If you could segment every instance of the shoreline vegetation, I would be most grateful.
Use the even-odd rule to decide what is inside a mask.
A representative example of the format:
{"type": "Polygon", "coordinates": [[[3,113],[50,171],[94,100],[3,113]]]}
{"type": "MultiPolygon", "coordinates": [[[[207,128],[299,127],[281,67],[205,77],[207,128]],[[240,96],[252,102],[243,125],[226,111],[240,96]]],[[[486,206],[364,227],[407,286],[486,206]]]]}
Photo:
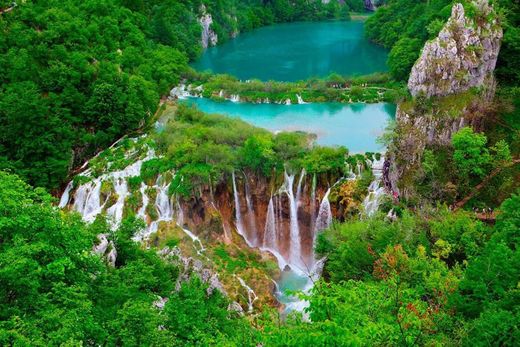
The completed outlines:
{"type": "Polygon", "coordinates": [[[188,96],[204,97],[217,101],[229,100],[234,101],[257,103],[272,103],[287,104],[333,102],[346,103],[377,103],[382,102],[395,103],[408,96],[406,87],[403,83],[394,81],[388,73],[375,73],[366,75],[347,77],[336,74],[332,74],[323,78],[311,78],[303,81],[293,82],[249,80],[243,81],[229,75],[190,71],[186,76],[182,84],[172,89],[170,95],[173,99],[188,96]]]}

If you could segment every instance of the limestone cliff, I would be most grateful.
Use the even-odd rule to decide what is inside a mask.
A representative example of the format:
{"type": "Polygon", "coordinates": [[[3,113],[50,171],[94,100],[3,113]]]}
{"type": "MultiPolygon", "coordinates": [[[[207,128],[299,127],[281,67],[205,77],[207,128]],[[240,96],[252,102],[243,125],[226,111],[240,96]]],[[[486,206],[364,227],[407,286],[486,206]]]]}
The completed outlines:
{"type": "Polygon", "coordinates": [[[414,180],[420,171],[424,148],[439,148],[450,146],[452,135],[466,125],[476,130],[481,131],[493,100],[495,89],[493,73],[498,55],[502,36],[502,31],[495,12],[487,0],[474,0],[468,7],[471,11],[465,10],[461,4],[455,4],[452,9],[452,14],[436,39],[427,42],[420,57],[413,67],[408,83],[408,87],[413,98],[398,105],[394,138],[389,147],[385,165],[384,184],[395,196],[413,197],[414,193],[414,180]]]}
{"type": "Polygon", "coordinates": [[[202,30],[201,35],[201,43],[203,48],[205,49],[209,46],[215,46],[218,42],[218,36],[211,27],[213,23],[213,19],[211,14],[207,13],[205,5],[201,5],[200,9],[201,17],[199,18],[199,22],[201,26],[202,30]]]}
{"type": "Polygon", "coordinates": [[[371,11],[376,11],[375,0],[364,0],[365,8],[366,10],[371,11]]]}
{"type": "Polygon", "coordinates": [[[467,15],[461,3],[453,5],[451,16],[436,39],[426,43],[420,57],[413,67],[408,83],[409,92],[414,96],[424,93],[427,97],[436,96],[443,96],[466,91],[473,87],[481,87],[493,72],[496,64],[503,34],[502,29],[498,22],[497,14],[487,0],[475,0],[469,5],[472,15],[467,15]]]}

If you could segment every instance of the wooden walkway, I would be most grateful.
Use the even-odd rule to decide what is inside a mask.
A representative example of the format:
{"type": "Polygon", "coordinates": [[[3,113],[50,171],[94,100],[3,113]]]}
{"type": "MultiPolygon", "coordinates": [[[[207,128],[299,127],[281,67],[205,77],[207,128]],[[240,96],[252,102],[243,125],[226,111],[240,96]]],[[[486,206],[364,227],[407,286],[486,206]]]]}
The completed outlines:
{"type": "Polygon", "coordinates": [[[504,166],[494,169],[489,175],[484,178],[482,182],[475,187],[466,197],[459,201],[454,204],[454,210],[457,210],[461,208],[479,192],[484,187],[488,184],[491,179],[497,175],[504,169],[520,163],[520,158],[514,158],[511,162],[504,166]]]}
{"type": "Polygon", "coordinates": [[[4,9],[0,9],[0,14],[3,14],[11,11],[17,6],[16,3],[12,3],[14,4],[10,7],[4,9]]]}

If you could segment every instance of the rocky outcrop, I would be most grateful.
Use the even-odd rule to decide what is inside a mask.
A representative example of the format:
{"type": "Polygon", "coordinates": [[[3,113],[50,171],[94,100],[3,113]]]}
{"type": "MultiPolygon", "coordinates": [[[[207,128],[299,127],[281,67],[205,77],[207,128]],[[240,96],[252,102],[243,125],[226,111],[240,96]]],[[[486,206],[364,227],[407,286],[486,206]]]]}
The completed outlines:
{"type": "Polygon", "coordinates": [[[109,241],[106,234],[100,234],[97,236],[99,243],[93,246],[93,253],[105,258],[107,262],[110,266],[115,267],[116,262],[117,258],[117,251],[113,242],[109,241]]]}
{"type": "Polygon", "coordinates": [[[211,27],[213,23],[212,15],[206,12],[206,7],[202,4],[200,8],[201,17],[199,18],[199,22],[201,26],[202,30],[201,37],[201,43],[203,48],[206,49],[207,47],[216,45],[218,42],[218,36],[211,27]]]}
{"type": "Polygon", "coordinates": [[[397,108],[395,136],[388,149],[383,178],[386,188],[392,192],[394,197],[403,196],[407,198],[414,196],[415,180],[420,174],[424,150],[428,148],[439,148],[450,146],[452,135],[466,125],[477,131],[481,131],[495,93],[495,84],[493,73],[498,55],[502,36],[502,31],[495,12],[486,0],[475,0],[470,3],[472,16],[468,16],[462,4],[454,4],[450,18],[435,40],[427,42],[420,57],[413,67],[408,83],[408,87],[414,99],[401,103],[397,108]],[[478,91],[469,89],[479,87],[478,91]]]}
{"type": "Polygon", "coordinates": [[[408,83],[408,87],[413,97],[424,93],[427,97],[438,96],[443,96],[466,91],[473,87],[481,87],[493,72],[495,67],[499,52],[500,44],[503,34],[497,15],[487,0],[476,0],[467,5],[472,7],[472,17],[470,18],[465,12],[463,5],[459,3],[453,6],[451,16],[436,39],[426,43],[420,57],[413,67],[408,83]]]}
{"type": "Polygon", "coordinates": [[[364,0],[365,8],[366,10],[371,11],[375,11],[376,9],[376,7],[374,3],[374,0],[364,0]]]}
{"type": "Polygon", "coordinates": [[[420,167],[423,157],[424,150],[428,147],[443,147],[451,145],[451,139],[454,133],[467,126],[471,127],[478,131],[482,130],[483,122],[483,112],[477,112],[476,107],[484,105],[480,104],[474,107],[469,107],[462,113],[460,117],[450,117],[434,116],[430,114],[417,116],[412,112],[407,113],[398,107],[396,115],[397,126],[396,131],[397,137],[394,141],[389,149],[384,167],[383,180],[386,188],[396,196],[410,197],[413,193],[413,184],[406,179],[410,174],[414,174],[420,167]]]}
{"type": "Polygon", "coordinates": [[[178,266],[180,270],[176,284],[176,291],[180,290],[182,283],[189,282],[192,276],[198,276],[202,282],[207,284],[208,286],[206,290],[207,296],[212,295],[215,290],[220,291],[223,295],[227,295],[223,285],[220,281],[217,274],[210,269],[204,266],[200,260],[189,257],[183,257],[180,249],[176,247],[174,248],[165,247],[158,253],[162,258],[178,266]]]}

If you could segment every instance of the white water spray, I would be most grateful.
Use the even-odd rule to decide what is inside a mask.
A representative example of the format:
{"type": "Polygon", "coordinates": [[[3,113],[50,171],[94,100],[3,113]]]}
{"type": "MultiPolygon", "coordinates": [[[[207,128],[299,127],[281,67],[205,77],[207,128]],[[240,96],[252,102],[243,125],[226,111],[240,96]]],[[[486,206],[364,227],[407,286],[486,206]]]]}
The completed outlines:
{"type": "Polygon", "coordinates": [[[380,160],[376,160],[371,163],[374,180],[370,184],[368,188],[368,193],[363,202],[365,214],[369,217],[373,216],[377,211],[384,195],[386,194],[384,186],[380,185],[382,177],[383,172],[384,158],[381,156],[380,160]]]}
{"type": "Polygon", "coordinates": [[[315,233],[327,229],[331,225],[332,221],[332,215],[331,208],[329,200],[329,196],[331,189],[329,188],[324,196],[320,205],[318,214],[315,225],[315,233]]]}
{"type": "Polygon", "coordinates": [[[249,287],[241,277],[237,276],[236,276],[241,286],[246,290],[248,298],[248,312],[251,313],[253,312],[253,305],[254,303],[258,298],[254,291],[249,287]]]}

